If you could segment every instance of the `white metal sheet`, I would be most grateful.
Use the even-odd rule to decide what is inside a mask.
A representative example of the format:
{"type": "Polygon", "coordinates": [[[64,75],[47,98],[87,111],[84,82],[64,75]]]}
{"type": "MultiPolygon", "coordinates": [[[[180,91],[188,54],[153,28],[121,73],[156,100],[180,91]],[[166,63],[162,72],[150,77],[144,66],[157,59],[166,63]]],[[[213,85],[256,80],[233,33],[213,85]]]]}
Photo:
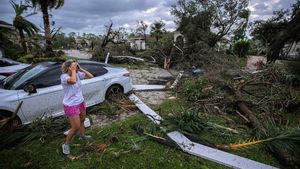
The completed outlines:
{"type": "Polygon", "coordinates": [[[129,99],[135,103],[135,104],[143,113],[144,114],[151,120],[155,123],[159,125],[162,120],[161,116],[159,115],[155,112],[149,107],[140,100],[135,94],[131,94],[129,97],[129,99]]]}
{"type": "Polygon", "coordinates": [[[145,91],[160,90],[164,90],[167,88],[163,85],[133,85],[133,90],[136,91],[145,91]]]}
{"type": "Polygon", "coordinates": [[[206,146],[196,143],[195,143],[191,141],[182,134],[177,131],[175,131],[167,134],[168,136],[180,146],[183,151],[196,156],[215,162],[229,167],[240,169],[278,169],[275,167],[271,166],[261,163],[245,158],[232,154],[222,151],[206,146]]]}

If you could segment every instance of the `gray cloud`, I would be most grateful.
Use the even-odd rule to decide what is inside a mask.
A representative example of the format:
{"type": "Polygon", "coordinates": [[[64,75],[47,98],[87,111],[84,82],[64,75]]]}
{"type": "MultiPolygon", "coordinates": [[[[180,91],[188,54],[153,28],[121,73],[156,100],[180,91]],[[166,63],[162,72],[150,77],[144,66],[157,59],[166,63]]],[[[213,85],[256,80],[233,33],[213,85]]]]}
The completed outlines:
{"type": "Polygon", "coordinates": [[[256,0],[250,0],[250,4],[249,8],[251,9],[251,13],[250,20],[253,21],[259,19],[265,19],[269,18],[273,15],[273,11],[278,11],[278,10],[290,8],[291,4],[295,3],[295,0],[270,0],[266,1],[256,0]]]}
{"type": "MultiPolygon", "coordinates": [[[[170,13],[170,7],[176,3],[176,0],[90,0],[86,1],[80,0],[67,0],[62,8],[50,11],[52,16],[51,20],[55,21],[55,27],[62,27],[62,30],[67,33],[74,31],[73,32],[102,34],[105,29],[104,25],[109,23],[111,19],[114,23],[114,27],[125,26],[128,30],[136,28],[136,20],[143,20],[149,24],[157,20],[163,20],[166,24],[166,28],[169,30],[173,30],[177,27],[174,23],[174,17],[170,13]]],[[[252,12],[250,20],[265,19],[271,16],[274,10],[278,10],[282,8],[287,8],[296,0],[270,0],[266,1],[256,0],[250,0],[250,8],[252,12]]],[[[0,19],[10,23],[12,23],[14,12],[8,0],[0,0],[0,19]]],[[[41,14],[39,11],[38,14],[28,18],[29,20],[42,27],[43,23],[41,14]]]]}

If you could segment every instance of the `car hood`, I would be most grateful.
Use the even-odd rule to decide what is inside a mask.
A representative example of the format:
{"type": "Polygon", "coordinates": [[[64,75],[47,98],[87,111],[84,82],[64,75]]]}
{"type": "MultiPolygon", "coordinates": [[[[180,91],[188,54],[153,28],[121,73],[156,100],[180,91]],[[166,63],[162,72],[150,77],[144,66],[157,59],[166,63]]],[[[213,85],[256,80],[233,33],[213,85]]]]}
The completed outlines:
{"type": "Polygon", "coordinates": [[[4,67],[0,67],[0,72],[16,72],[29,66],[31,65],[27,64],[20,64],[18,65],[8,66],[4,67]]]}
{"type": "Polygon", "coordinates": [[[14,93],[16,92],[16,90],[7,90],[0,88],[0,98],[4,98],[5,97],[13,95],[11,94],[14,93]]]}

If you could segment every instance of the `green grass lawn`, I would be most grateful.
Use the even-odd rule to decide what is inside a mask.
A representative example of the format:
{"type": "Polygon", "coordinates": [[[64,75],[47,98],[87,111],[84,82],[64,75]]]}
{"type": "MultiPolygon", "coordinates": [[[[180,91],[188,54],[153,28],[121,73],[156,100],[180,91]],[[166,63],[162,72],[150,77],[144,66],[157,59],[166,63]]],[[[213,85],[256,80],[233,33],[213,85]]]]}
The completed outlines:
{"type": "MultiPolygon", "coordinates": [[[[226,167],[185,153],[172,147],[167,146],[151,140],[147,138],[139,135],[130,127],[137,123],[142,124],[146,126],[153,125],[144,115],[138,115],[121,122],[114,123],[110,126],[104,128],[88,129],[86,132],[94,137],[88,140],[81,140],[74,138],[71,148],[71,155],[69,158],[61,153],[61,144],[65,141],[65,136],[61,135],[54,138],[49,136],[43,141],[37,139],[25,144],[21,144],[0,151],[0,168],[7,169],[24,168],[28,168],[32,169],[37,168],[70,168],[74,169],[81,168],[123,168],[127,169],[134,168],[168,168],[172,169],[180,168],[221,169],[226,167]],[[99,144],[107,144],[108,148],[103,152],[96,149],[99,144]]],[[[208,131],[203,132],[198,136],[202,139],[215,144],[223,144],[236,143],[242,141],[248,140],[252,138],[250,130],[244,127],[239,126],[238,117],[231,115],[209,115],[205,114],[202,118],[207,121],[228,127],[233,127],[232,121],[237,122],[239,134],[230,134],[218,135],[208,131]]],[[[270,165],[279,167],[280,166],[277,160],[260,146],[257,146],[230,152],[250,159],[270,165]]],[[[176,100],[167,100],[154,108],[164,118],[169,115],[186,110],[190,107],[188,103],[179,98],[176,100]]]]}
{"type": "Polygon", "coordinates": [[[0,168],[6,169],[25,168],[31,168],[29,169],[40,168],[48,169],[57,168],[68,168],[72,169],[83,168],[122,168],[126,169],[135,168],[169,168],[173,169],[180,168],[190,168],[205,169],[209,168],[216,169],[226,168],[226,167],[189,155],[170,147],[152,141],[138,135],[135,132],[130,126],[138,122],[145,124],[151,123],[143,115],[139,115],[122,122],[115,123],[108,127],[90,130],[86,131],[94,137],[89,140],[79,140],[75,138],[71,147],[71,153],[72,157],[76,157],[81,156],[77,159],[73,160],[62,154],[61,149],[61,145],[65,139],[64,134],[56,138],[47,138],[43,143],[39,140],[36,140],[24,145],[19,145],[12,148],[2,150],[0,153],[0,168]],[[106,151],[102,152],[95,150],[97,144],[107,144],[109,145],[106,151]]]}

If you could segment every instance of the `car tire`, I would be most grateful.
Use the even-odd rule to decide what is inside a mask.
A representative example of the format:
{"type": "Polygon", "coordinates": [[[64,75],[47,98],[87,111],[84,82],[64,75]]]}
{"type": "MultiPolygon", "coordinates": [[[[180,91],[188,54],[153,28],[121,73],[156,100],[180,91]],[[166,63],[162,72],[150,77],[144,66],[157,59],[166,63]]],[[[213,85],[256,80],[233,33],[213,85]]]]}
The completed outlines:
{"type": "MultiPolygon", "coordinates": [[[[2,126],[2,124],[0,124],[1,129],[0,127],[1,132],[0,130],[0,135],[3,134],[5,134],[5,132],[9,132],[19,127],[22,123],[19,117],[17,116],[16,116],[12,119],[11,119],[2,126]]],[[[3,119],[11,117],[13,113],[5,111],[0,111],[0,121],[5,120],[3,119]]]]}
{"type": "Polygon", "coordinates": [[[111,86],[107,89],[106,94],[105,96],[106,100],[113,101],[121,98],[122,94],[123,94],[123,90],[122,86],[118,85],[113,85],[111,86]]]}

